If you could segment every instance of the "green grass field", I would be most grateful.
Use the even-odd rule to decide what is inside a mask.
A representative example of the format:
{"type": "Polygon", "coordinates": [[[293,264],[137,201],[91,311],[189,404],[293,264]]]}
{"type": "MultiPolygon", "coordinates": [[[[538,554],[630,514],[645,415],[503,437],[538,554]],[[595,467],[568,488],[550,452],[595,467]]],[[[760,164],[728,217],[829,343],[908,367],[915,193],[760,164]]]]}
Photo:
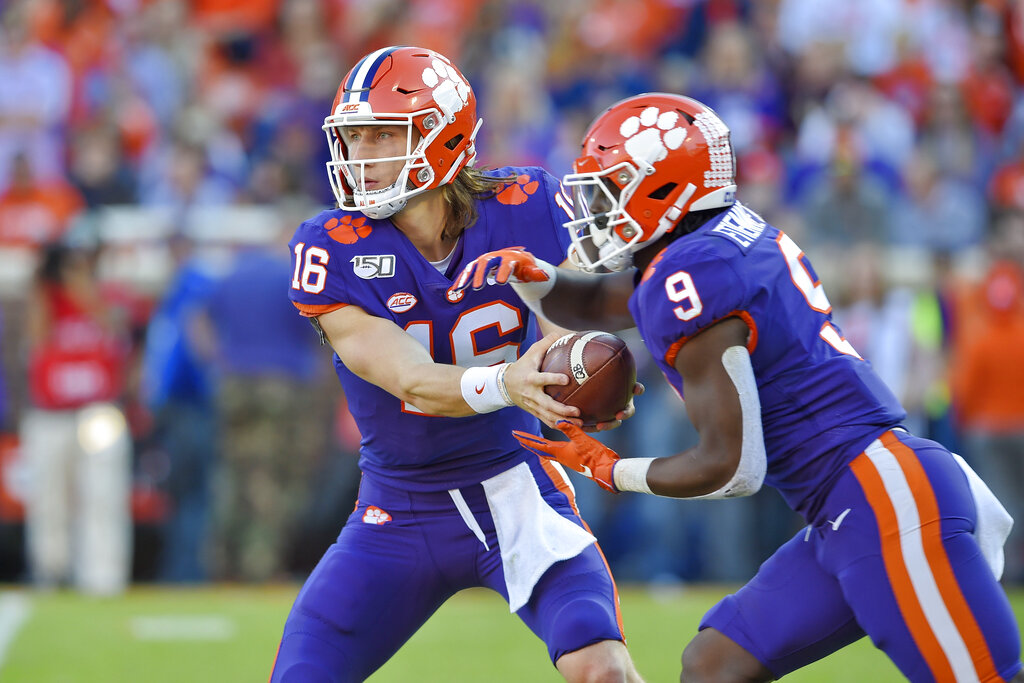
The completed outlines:
{"type": "MultiPolygon", "coordinates": [[[[263,588],[216,586],[196,589],[137,588],[117,599],[88,598],[65,592],[37,594],[14,587],[0,588],[0,647],[0,681],[7,683],[224,683],[266,681],[285,616],[298,587],[294,586],[263,588]],[[20,623],[12,640],[2,624],[12,622],[20,623]]],[[[506,604],[493,593],[476,589],[458,594],[390,661],[369,680],[376,683],[560,681],[547,659],[545,648],[508,610],[506,604]]],[[[653,593],[641,587],[622,588],[622,605],[631,651],[641,673],[652,683],[678,680],[680,652],[703,614],[727,589],[702,585],[675,592],[653,593]]],[[[784,679],[799,682],[895,682],[903,680],[885,657],[864,640],[784,679]]],[[[1017,614],[1024,622],[1024,590],[1010,594],[1017,614]]]]}

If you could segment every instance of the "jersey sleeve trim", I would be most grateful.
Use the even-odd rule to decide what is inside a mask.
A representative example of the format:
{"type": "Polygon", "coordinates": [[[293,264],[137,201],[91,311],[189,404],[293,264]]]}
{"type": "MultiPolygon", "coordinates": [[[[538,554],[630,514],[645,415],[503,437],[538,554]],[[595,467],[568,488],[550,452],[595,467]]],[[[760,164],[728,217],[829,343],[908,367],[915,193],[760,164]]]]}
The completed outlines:
{"type": "Polygon", "coordinates": [[[340,309],[350,304],[338,302],[328,304],[317,305],[311,304],[306,304],[293,301],[293,303],[303,317],[316,317],[340,309]]]}
{"type": "MultiPolygon", "coordinates": [[[[734,311],[715,320],[702,330],[726,319],[732,317],[738,317],[745,323],[750,331],[750,336],[747,342],[746,347],[749,354],[753,354],[756,348],[758,339],[757,328],[756,324],[751,315],[745,311],[734,311]]],[[[683,345],[695,335],[691,335],[682,337],[672,344],[667,350],[665,354],[665,361],[669,366],[674,367],[676,359],[683,345]]]]}

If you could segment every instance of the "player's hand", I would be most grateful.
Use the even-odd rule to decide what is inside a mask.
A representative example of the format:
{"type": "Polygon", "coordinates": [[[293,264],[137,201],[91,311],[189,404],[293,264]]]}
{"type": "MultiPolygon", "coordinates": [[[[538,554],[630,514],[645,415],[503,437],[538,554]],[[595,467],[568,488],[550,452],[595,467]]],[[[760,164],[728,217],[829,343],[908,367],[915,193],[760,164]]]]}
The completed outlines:
{"type": "MultiPolygon", "coordinates": [[[[589,432],[598,432],[607,431],[619,427],[622,423],[622,421],[631,418],[635,413],[635,407],[632,397],[625,409],[616,413],[614,420],[597,423],[591,426],[584,426],[582,431],[589,432]]],[[[634,384],[633,395],[635,397],[644,394],[645,388],[643,384],[638,382],[634,384]]]]}
{"type": "Polygon", "coordinates": [[[534,415],[548,426],[554,428],[559,421],[568,420],[581,425],[578,408],[558,402],[545,392],[544,387],[548,385],[564,385],[569,383],[569,378],[563,373],[540,372],[540,365],[551,344],[563,335],[559,332],[553,332],[535,343],[518,359],[510,364],[504,375],[505,388],[514,404],[534,415]]]}
{"type": "Polygon", "coordinates": [[[467,265],[456,279],[449,291],[453,293],[458,293],[470,286],[476,291],[487,285],[487,278],[492,275],[496,284],[535,282],[543,282],[550,279],[548,272],[538,264],[538,260],[521,246],[516,246],[489,252],[478,257],[467,265]]]}
{"type": "Polygon", "coordinates": [[[586,434],[582,429],[570,423],[562,421],[555,426],[568,437],[570,441],[553,441],[520,431],[513,431],[513,435],[523,447],[543,458],[552,459],[593,480],[603,488],[614,493],[618,493],[613,481],[613,469],[616,462],[620,459],[617,453],[586,434]]]}

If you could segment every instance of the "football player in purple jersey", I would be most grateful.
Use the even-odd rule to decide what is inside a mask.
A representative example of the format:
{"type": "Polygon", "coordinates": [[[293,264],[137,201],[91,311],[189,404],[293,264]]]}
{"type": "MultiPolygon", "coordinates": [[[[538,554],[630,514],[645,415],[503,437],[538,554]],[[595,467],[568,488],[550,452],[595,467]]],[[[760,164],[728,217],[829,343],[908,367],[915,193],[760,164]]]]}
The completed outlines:
{"type": "Polygon", "coordinates": [[[910,681],[1023,681],[1017,623],[1001,585],[1002,545],[1012,519],[968,465],[939,444],[910,434],[901,425],[905,410],[832,321],[829,301],[807,258],[794,241],[736,200],[735,163],[727,127],[709,107],[684,96],[654,93],[621,100],[597,118],[584,137],[582,153],[562,183],[573,189],[576,218],[567,223],[573,244],[568,255],[587,272],[557,268],[525,249],[503,249],[482,256],[465,268],[452,291],[486,288],[488,278],[510,284],[540,317],[572,329],[636,327],[671,385],[686,399],[687,412],[699,434],[698,445],[668,458],[622,458],[568,421],[558,425],[570,440],[552,442],[524,432],[516,438],[543,457],[561,462],[613,492],[632,491],[671,497],[720,499],[754,494],[764,483],[777,488],[808,525],[772,555],[749,583],[711,608],[683,653],[681,681],[766,681],[778,678],[868,635],[910,681]]]}
{"type": "MultiPolygon", "coordinates": [[[[604,558],[576,508],[571,487],[561,466],[537,459],[511,436],[512,430],[538,435],[540,422],[579,421],[578,410],[554,401],[543,392],[544,385],[568,381],[563,375],[539,372],[540,358],[562,331],[544,321],[541,341],[534,315],[511,289],[452,293],[453,277],[480,254],[515,244],[561,263],[570,242],[562,224],[572,213],[559,181],[540,168],[502,168],[486,173],[472,167],[478,124],[474,93],[460,71],[440,53],[414,47],[387,47],[366,55],[346,76],[323,126],[333,156],[327,170],[339,205],[301,224],[289,246],[295,262],[289,297],[335,351],[334,364],[361,435],[361,482],[356,509],[302,588],[287,619],[271,678],[275,682],[362,681],[383,665],[448,598],[464,588],[487,587],[506,598],[510,608],[545,644],[556,668],[567,681],[640,681],[625,645],[616,587],[604,558]]],[[[631,406],[599,428],[612,428],[632,413],[631,406]]]]}

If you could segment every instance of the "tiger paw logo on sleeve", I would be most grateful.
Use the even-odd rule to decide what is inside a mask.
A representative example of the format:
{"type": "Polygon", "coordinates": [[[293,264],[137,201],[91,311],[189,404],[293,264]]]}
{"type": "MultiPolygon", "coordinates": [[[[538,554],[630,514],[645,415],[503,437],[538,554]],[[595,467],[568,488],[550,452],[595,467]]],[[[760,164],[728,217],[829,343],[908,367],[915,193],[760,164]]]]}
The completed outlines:
{"type": "Polygon", "coordinates": [[[516,181],[507,185],[502,189],[498,191],[496,196],[499,202],[506,205],[517,205],[522,204],[527,201],[528,197],[536,192],[540,183],[536,180],[531,180],[530,176],[526,174],[517,175],[516,181]]]}
{"type": "Polygon", "coordinates": [[[350,245],[356,243],[359,239],[367,237],[373,231],[373,226],[367,222],[367,218],[362,216],[354,218],[350,215],[344,215],[340,218],[331,218],[324,223],[324,228],[333,240],[342,244],[350,245]]]}

